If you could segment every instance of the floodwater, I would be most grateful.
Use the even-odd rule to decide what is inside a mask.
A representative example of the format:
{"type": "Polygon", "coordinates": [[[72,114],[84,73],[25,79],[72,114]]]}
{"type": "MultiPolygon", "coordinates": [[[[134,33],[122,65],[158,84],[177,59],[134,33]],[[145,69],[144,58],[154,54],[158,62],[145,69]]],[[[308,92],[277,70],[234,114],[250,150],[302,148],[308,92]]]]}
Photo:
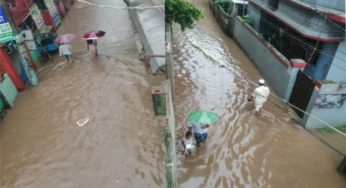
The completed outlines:
{"type": "MultiPolygon", "coordinates": [[[[80,37],[83,32],[99,29],[106,31],[106,35],[98,41],[99,57],[94,58],[86,51],[86,42],[78,39],[72,43],[75,59],[72,65],[66,64],[62,58],[57,56],[53,57],[54,61],[40,68],[40,85],[27,89],[19,94],[14,108],[8,112],[0,127],[0,165],[1,169],[0,187],[9,188],[91,188],[138,187],[165,187],[165,173],[164,146],[159,124],[161,120],[154,116],[150,91],[151,86],[159,83],[164,77],[148,75],[143,65],[138,59],[138,53],[135,40],[133,27],[127,10],[92,7],[76,1],[60,27],[58,33],[77,33],[80,37]],[[79,121],[87,123],[80,126],[75,122],[79,121]]],[[[123,0],[94,0],[93,3],[124,7],[123,0]]]]}
{"type": "Polygon", "coordinates": [[[255,81],[261,77],[254,66],[233,40],[227,37],[218,26],[208,6],[207,1],[193,1],[193,3],[204,11],[204,19],[196,25],[194,29],[183,33],[179,32],[179,27],[175,27],[175,35],[176,63],[175,67],[176,77],[175,99],[176,103],[177,128],[180,135],[184,135],[186,118],[189,112],[196,109],[203,109],[213,111],[221,116],[221,120],[209,128],[209,137],[205,145],[201,146],[195,155],[179,159],[177,166],[177,173],[178,185],[182,188],[199,187],[203,188],[208,187],[295,187],[299,188],[304,187],[346,187],[346,178],[338,173],[336,169],[342,159],[340,155],[323,144],[293,121],[288,109],[273,97],[265,104],[261,115],[258,119],[254,114],[252,105],[247,103],[247,95],[256,87],[249,81],[255,81]]]}

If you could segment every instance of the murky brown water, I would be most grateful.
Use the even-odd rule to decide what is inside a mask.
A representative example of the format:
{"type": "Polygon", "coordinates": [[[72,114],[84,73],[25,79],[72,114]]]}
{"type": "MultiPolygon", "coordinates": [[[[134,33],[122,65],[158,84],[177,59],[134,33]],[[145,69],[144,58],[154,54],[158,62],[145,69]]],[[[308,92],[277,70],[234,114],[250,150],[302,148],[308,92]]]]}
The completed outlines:
{"type": "MultiPolygon", "coordinates": [[[[75,33],[79,34],[91,30],[100,29],[107,32],[106,36],[99,40],[99,50],[100,56],[96,59],[91,58],[86,49],[85,41],[77,40],[72,43],[75,53],[75,62],[71,65],[66,64],[62,58],[55,56],[54,61],[40,69],[40,84],[36,87],[28,89],[19,95],[14,108],[8,112],[0,127],[0,157],[1,175],[0,187],[9,188],[91,188],[138,187],[165,187],[165,169],[163,141],[159,126],[159,120],[154,116],[149,88],[164,78],[160,76],[153,77],[147,74],[142,63],[138,61],[138,55],[134,39],[134,32],[127,10],[101,9],[76,2],[72,9],[64,19],[58,33],[75,33]],[[75,121],[87,117],[91,118],[89,122],[80,128],[75,121]]],[[[126,6],[121,0],[98,0],[92,2],[117,6],[126,6]]]]}
{"type": "Polygon", "coordinates": [[[179,160],[178,168],[178,181],[179,187],[185,188],[196,187],[293,187],[346,187],[346,178],[336,172],[336,169],[343,157],[327,147],[298,125],[287,115],[287,111],[273,99],[265,104],[261,117],[257,118],[252,110],[252,106],[246,103],[247,93],[252,91],[254,87],[248,80],[256,81],[261,76],[250,61],[233,41],[223,34],[212,15],[206,1],[199,1],[195,0],[194,3],[203,10],[205,17],[193,30],[184,33],[176,32],[175,36],[177,53],[176,58],[176,103],[177,122],[181,122],[178,128],[181,136],[185,130],[184,126],[185,118],[190,111],[199,108],[213,111],[221,115],[221,120],[210,128],[207,144],[200,149],[195,156],[179,160]],[[225,64],[226,68],[221,68],[218,63],[225,64]]]}

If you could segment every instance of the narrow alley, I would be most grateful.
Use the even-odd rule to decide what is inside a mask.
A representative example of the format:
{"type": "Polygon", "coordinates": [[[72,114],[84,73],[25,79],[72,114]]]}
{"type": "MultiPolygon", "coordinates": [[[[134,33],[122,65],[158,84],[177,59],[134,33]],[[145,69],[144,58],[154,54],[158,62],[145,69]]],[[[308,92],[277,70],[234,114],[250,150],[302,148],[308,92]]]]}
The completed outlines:
{"type": "Polygon", "coordinates": [[[234,41],[226,36],[217,24],[209,8],[208,1],[202,1],[192,0],[191,2],[203,11],[204,17],[191,31],[180,32],[179,27],[175,27],[175,38],[176,60],[175,70],[176,78],[176,88],[175,95],[177,119],[178,125],[177,130],[181,137],[186,130],[186,117],[189,112],[199,108],[215,112],[221,116],[221,120],[210,127],[207,143],[198,150],[195,156],[179,159],[177,174],[179,187],[271,187],[345,187],[346,179],[335,170],[342,159],[340,155],[326,146],[292,120],[283,104],[271,97],[265,105],[262,114],[258,119],[254,114],[252,105],[248,104],[247,97],[253,90],[255,86],[251,82],[256,82],[261,76],[255,67],[234,41]]]}
{"type": "Polygon", "coordinates": [[[80,36],[87,31],[102,30],[106,32],[105,36],[98,40],[99,57],[93,58],[87,50],[86,42],[80,38],[71,43],[74,56],[74,64],[68,65],[62,57],[54,56],[53,61],[40,68],[39,73],[40,84],[19,94],[14,108],[9,111],[1,123],[0,132],[1,170],[0,187],[9,188],[37,188],[41,187],[50,188],[72,188],[81,187],[85,188],[144,187],[165,187],[165,167],[163,138],[160,131],[159,120],[154,115],[150,90],[150,86],[157,84],[165,77],[148,75],[139,57],[134,34],[134,29],[125,3],[121,0],[93,0],[92,3],[124,8],[123,9],[101,8],[76,1],[64,19],[57,34],[71,33],[80,36]],[[77,120],[90,119],[84,126],[78,126],[77,120]]]}

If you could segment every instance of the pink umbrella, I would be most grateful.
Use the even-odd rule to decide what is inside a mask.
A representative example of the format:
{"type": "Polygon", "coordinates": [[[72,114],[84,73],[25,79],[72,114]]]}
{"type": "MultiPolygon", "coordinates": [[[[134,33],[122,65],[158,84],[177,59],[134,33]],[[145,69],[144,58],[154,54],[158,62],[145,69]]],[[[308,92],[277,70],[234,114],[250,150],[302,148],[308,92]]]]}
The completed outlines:
{"type": "Polygon", "coordinates": [[[92,39],[97,39],[105,35],[106,32],[100,30],[98,31],[93,31],[85,33],[82,38],[83,39],[87,40],[92,39]]]}
{"type": "Polygon", "coordinates": [[[78,37],[74,34],[65,34],[58,36],[54,41],[54,42],[59,44],[64,43],[68,43],[76,39],[78,37]]]}

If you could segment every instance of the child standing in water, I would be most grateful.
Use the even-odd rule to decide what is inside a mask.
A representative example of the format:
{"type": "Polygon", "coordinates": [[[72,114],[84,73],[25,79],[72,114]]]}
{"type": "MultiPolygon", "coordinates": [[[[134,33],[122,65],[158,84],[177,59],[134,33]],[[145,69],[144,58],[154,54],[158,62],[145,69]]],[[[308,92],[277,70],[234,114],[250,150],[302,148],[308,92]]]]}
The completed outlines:
{"type": "Polygon", "coordinates": [[[91,54],[95,57],[98,56],[97,49],[97,41],[95,40],[90,39],[88,40],[87,41],[87,48],[90,52],[91,50],[91,54]]]}
{"type": "Polygon", "coordinates": [[[191,155],[193,152],[195,148],[195,142],[192,135],[192,132],[190,130],[185,133],[185,137],[182,140],[183,151],[183,155],[191,155]]]}

